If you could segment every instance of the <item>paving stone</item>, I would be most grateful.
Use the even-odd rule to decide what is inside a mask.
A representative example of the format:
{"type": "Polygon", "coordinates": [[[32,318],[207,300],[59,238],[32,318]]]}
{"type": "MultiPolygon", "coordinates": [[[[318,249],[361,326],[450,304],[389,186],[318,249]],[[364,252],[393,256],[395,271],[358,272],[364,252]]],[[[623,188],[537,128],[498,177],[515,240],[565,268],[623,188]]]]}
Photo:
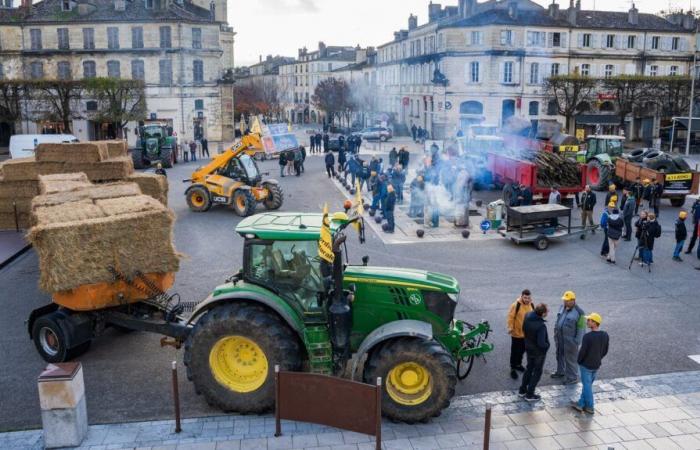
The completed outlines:
{"type": "Polygon", "coordinates": [[[515,425],[515,424],[508,415],[493,415],[491,419],[491,426],[494,430],[496,428],[500,428],[509,427],[515,425]]]}
{"type": "Polygon", "coordinates": [[[466,424],[462,421],[451,421],[447,422],[440,423],[442,428],[445,433],[459,433],[464,432],[469,430],[466,424]]]}
{"type": "Polygon", "coordinates": [[[616,435],[620,437],[621,442],[633,441],[637,440],[634,435],[630,432],[624,427],[619,427],[617,428],[612,428],[611,431],[613,431],[616,435]]]}
{"type": "Polygon", "coordinates": [[[463,446],[465,445],[465,443],[461,436],[457,432],[452,434],[447,434],[435,436],[436,439],[440,448],[453,448],[463,446]]]}
{"type": "Polygon", "coordinates": [[[357,445],[353,444],[342,444],[344,445],[340,445],[332,446],[331,449],[334,450],[358,450],[358,449],[357,445]]]}
{"type": "Polygon", "coordinates": [[[639,405],[639,407],[643,410],[660,409],[664,407],[662,403],[657,400],[653,398],[641,398],[634,401],[639,405]]]}
{"type": "Polygon", "coordinates": [[[575,433],[571,433],[569,434],[565,434],[554,436],[554,439],[558,442],[560,446],[567,449],[572,448],[582,447],[588,444],[575,433]]]}
{"type": "Polygon", "coordinates": [[[620,442],[621,438],[615,433],[611,430],[608,429],[598,430],[591,432],[598,437],[603,444],[608,444],[620,442]]]}
{"type": "Polygon", "coordinates": [[[576,433],[578,437],[582,439],[588,445],[595,445],[602,444],[603,442],[597,435],[595,431],[584,431],[576,433]]]}
{"type": "Polygon", "coordinates": [[[666,437],[670,435],[671,434],[658,424],[654,423],[648,423],[642,426],[645,428],[655,436],[653,437],[666,437]]]}
{"type": "Polygon", "coordinates": [[[551,450],[564,448],[552,437],[542,437],[540,438],[533,438],[529,439],[530,444],[534,446],[537,450],[551,450]]]}
{"type": "Polygon", "coordinates": [[[267,438],[260,438],[256,439],[248,439],[241,441],[241,450],[253,450],[260,449],[264,450],[268,448],[267,443],[267,438]]]}
{"type": "Polygon", "coordinates": [[[431,436],[423,436],[419,437],[413,437],[409,439],[410,444],[414,450],[430,450],[439,449],[440,447],[435,437],[431,436]]]}
{"type": "Polygon", "coordinates": [[[504,443],[509,450],[535,450],[535,447],[526,439],[518,439],[520,440],[506,442],[504,443]]]}
{"type": "Polygon", "coordinates": [[[239,440],[231,440],[229,441],[222,441],[217,443],[216,446],[216,450],[240,450],[241,446],[241,441],[239,440]]]}
{"type": "Polygon", "coordinates": [[[527,425],[536,423],[551,422],[556,421],[549,414],[547,411],[541,410],[543,411],[536,411],[520,413],[513,414],[509,415],[510,419],[517,425],[527,425]]]}
{"type": "MultiPolygon", "coordinates": [[[[669,450],[680,449],[682,448],[669,438],[663,437],[665,438],[658,438],[648,439],[644,441],[655,449],[660,450],[669,450]]],[[[626,442],[625,444],[626,448],[628,445],[626,442]]]]}
{"type": "Polygon", "coordinates": [[[677,420],[688,419],[693,418],[679,407],[669,407],[671,408],[666,408],[658,410],[658,412],[664,415],[673,421],[677,420]]]}
{"type": "Polygon", "coordinates": [[[688,434],[688,435],[675,436],[671,436],[670,439],[680,446],[682,448],[686,450],[696,450],[700,449],[700,439],[692,435],[688,434]]]}
{"type": "Polygon", "coordinates": [[[619,427],[625,425],[614,415],[601,415],[597,414],[593,416],[593,420],[601,426],[601,428],[607,429],[612,428],[619,427]]]}
{"type": "Polygon", "coordinates": [[[472,445],[482,445],[484,439],[483,432],[479,431],[469,431],[471,432],[460,433],[460,435],[464,441],[467,446],[472,445]]]}
{"type": "Polygon", "coordinates": [[[216,443],[212,442],[206,443],[190,443],[178,444],[176,448],[178,450],[216,450],[216,443]]]}
{"type": "Polygon", "coordinates": [[[636,440],[634,441],[624,442],[624,447],[629,450],[653,450],[654,448],[653,446],[645,441],[641,440],[636,440]]]}
{"type": "Polygon", "coordinates": [[[283,435],[278,437],[271,437],[267,438],[267,447],[269,450],[286,449],[292,449],[293,447],[292,440],[292,436],[283,435]]]}
{"type": "Polygon", "coordinates": [[[530,438],[532,436],[527,430],[526,426],[512,426],[507,428],[516,439],[517,440],[521,440],[530,438]]]}
{"type": "Polygon", "coordinates": [[[342,432],[344,444],[354,444],[366,442],[370,441],[370,436],[364,434],[353,432],[346,431],[342,432]]]}
{"type": "Polygon", "coordinates": [[[534,437],[540,437],[551,436],[555,434],[555,431],[546,423],[538,423],[532,424],[526,426],[528,432],[534,437]]]}
{"type": "Polygon", "coordinates": [[[564,434],[578,432],[579,428],[570,420],[561,420],[552,422],[546,424],[557,434],[564,434]]]}
{"type": "Polygon", "coordinates": [[[674,421],[670,423],[686,434],[692,434],[700,432],[700,427],[695,424],[689,420],[682,420],[678,421],[674,421]]]}
{"type": "Polygon", "coordinates": [[[646,423],[646,422],[639,414],[632,412],[617,414],[616,418],[626,426],[639,425],[646,423]]]}
{"type": "Polygon", "coordinates": [[[508,429],[509,428],[500,428],[498,429],[494,429],[490,430],[490,442],[502,442],[514,440],[516,439],[508,429]]]}
{"type": "Polygon", "coordinates": [[[674,407],[683,405],[682,401],[673,395],[667,395],[665,396],[660,396],[656,398],[656,400],[663,404],[666,407],[674,407]]]}
{"type": "Polygon", "coordinates": [[[625,428],[638,439],[651,439],[657,437],[642,425],[635,425],[633,426],[629,426],[625,428]]]}
{"type": "Polygon", "coordinates": [[[668,434],[672,436],[675,435],[679,435],[683,434],[683,432],[675,426],[673,422],[663,422],[658,424],[659,426],[665,430],[668,434]]]}
{"type": "Polygon", "coordinates": [[[299,448],[314,447],[319,445],[317,437],[315,434],[309,434],[305,435],[296,435],[292,436],[292,440],[293,448],[299,448]]]}
{"type": "Polygon", "coordinates": [[[409,440],[410,439],[396,439],[394,440],[383,441],[382,444],[383,449],[388,450],[404,450],[413,448],[409,440]]]}

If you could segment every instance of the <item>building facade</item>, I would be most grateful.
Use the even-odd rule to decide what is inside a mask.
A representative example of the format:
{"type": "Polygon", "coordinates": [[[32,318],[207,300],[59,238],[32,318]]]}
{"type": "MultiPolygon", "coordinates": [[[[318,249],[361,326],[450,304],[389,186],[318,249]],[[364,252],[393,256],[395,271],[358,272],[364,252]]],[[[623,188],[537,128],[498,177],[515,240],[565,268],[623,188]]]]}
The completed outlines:
{"type": "MultiPolygon", "coordinates": [[[[233,95],[234,31],[227,23],[227,0],[90,0],[44,0],[32,5],[30,0],[25,1],[16,7],[0,9],[0,76],[9,79],[80,79],[94,77],[110,77],[143,80],[146,86],[147,118],[168,123],[181,141],[206,137],[214,145],[233,141],[233,95]]],[[[114,136],[118,133],[108,125],[88,120],[95,103],[86,98],[80,104],[82,119],[74,119],[72,133],[82,140],[100,139],[114,136]]],[[[27,119],[15,125],[15,133],[61,132],[61,124],[32,121],[28,110],[27,119]]],[[[131,123],[123,131],[132,146],[135,142],[137,123],[131,123]]]]}

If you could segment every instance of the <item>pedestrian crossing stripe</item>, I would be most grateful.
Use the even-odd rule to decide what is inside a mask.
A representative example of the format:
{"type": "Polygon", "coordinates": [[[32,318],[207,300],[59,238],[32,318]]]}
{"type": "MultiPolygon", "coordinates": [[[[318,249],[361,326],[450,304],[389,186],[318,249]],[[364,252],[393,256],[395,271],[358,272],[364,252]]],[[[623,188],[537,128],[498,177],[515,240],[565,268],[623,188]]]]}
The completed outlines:
{"type": "Polygon", "coordinates": [[[695,362],[699,364],[700,364],[700,355],[688,355],[689,358],[695,362]]]}

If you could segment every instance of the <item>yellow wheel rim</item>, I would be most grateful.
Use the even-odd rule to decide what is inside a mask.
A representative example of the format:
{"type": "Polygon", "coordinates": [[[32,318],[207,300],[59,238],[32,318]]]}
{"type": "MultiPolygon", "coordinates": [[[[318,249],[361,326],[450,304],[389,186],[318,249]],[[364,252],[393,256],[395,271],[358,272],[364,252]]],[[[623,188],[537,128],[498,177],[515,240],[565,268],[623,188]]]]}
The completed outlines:
{"type": "Polygon", "coordinates": [[[205,203],[205,199],[203,195],[198,192],[192,193],[190,198],[192,204],[197,207],[203,207],[205,203]]]}
{"type": "Polygon", "coordinates": [[[235,392],[244,393],[254,391],[262,386],[268,377],[268,361],[262,349],[253,340],[240,336],[228,336],[221,339],[212,347],[209,357],[209,361],[212,374],[219,383],[235,392]]]}
{"type": "Polygon", "coordinates": [[[236,197],[236,203],[237,207],[241,210],[244,210],[246,206],[246,201],[244,196],[242,195],[240,195],[236,197]]]}
{"type": "Polygon", "coordinates": [[[414,362],[405,362],[397,365],[390,370],[387,377],[386,389],[390,397],[396,402],[403,405],[417,405],[426,401],[432,393],[432,379],[428,370],[423,366],[414,362]]]}

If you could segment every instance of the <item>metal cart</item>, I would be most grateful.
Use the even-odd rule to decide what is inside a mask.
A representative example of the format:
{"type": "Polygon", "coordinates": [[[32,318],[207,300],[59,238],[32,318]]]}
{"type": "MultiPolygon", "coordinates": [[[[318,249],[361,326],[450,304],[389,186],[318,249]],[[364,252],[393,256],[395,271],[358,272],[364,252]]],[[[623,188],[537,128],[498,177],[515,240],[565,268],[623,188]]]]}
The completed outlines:
{"type": "Polygon", "coordinates": [[[557,204],[542,204],[507,208],[506,228],[499,230],[499,234],[517,244],[526,243],[533,243],[538,250],[546,250],[549,246],[550,241],[561,238],[574,235],[581,235],[586,230],[582,227],[571,228],[571,208],[557,204]]]}

